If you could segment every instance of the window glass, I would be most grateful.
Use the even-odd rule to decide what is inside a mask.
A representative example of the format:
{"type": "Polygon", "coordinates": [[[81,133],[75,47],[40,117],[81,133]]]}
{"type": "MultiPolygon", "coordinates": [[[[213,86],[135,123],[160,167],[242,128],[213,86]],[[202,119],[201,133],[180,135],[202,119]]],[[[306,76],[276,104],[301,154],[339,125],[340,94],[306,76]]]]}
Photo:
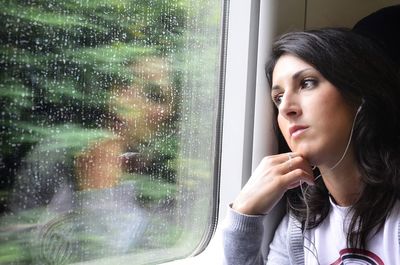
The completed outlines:
{"type": "Polygon", "coordinates": [[[0,100],[1,104],[0,121],[1,130],[0,157],[0,264],[66,264],[77,263],[110,264],[140,264],[157,263],[186,256],[195,252],[208,237],[214,226],[214,152],[218,95],[221,4],[214,0],[5,0],[0,11],[0,100]]]}

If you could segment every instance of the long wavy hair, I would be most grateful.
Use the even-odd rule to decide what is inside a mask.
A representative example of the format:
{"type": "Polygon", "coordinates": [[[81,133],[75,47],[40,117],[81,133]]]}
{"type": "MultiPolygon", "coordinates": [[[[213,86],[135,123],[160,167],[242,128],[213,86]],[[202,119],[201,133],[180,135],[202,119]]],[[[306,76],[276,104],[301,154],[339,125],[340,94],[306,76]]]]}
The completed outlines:
{"type": "MultiPolygon", "coordinates": [[[[400,197],[400,118],[400,87],[399,66],[394,65],[384,52],[375,46],[373,42],[348,29],[336,28],[324,29],[290,33],[284,35],[275,42],[270,59],[266,66],[266,74],[271,88],[273,70],[278,59],[284,54],[291,54],[314,66],[321,74],[337,88],[347,103],[356,106],[363,104],[355,122],[352,142],[357,164],[360,170],[362,181],[365,186],[358,201],[351,206],[351,220],[347,237],[347,246],[365,249],[368,235],[381,229],[396,202],[400,197]]],[[[329,194],[321,177],[314,186],[307,187],[307,192],[303,195],[300,188],[294,189],[287,192],[287,199],[289,211],[302,223],[302,230],[316,228],[328,215],[330,207],[329,194]]],[[[278,131],[280,142],[284,143],[282,134],[278,131]]],[[[280,146],[288,149],[286,144],[280,146]]]]}

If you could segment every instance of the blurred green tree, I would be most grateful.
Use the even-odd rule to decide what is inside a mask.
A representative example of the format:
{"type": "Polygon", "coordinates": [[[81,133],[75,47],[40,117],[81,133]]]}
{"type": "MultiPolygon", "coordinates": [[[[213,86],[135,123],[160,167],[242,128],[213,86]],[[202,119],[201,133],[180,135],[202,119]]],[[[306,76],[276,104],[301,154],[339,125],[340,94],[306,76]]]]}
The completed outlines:
{"type": "MultiPolygon", "coordinates": [[[[118,114],[110,102],[116,87],[129,86],[142,77],[138,76],[132,68],[136,61],[149,56],[165,57],[179,50],[185,19],[184,0],[94,0],[90,1],[76,0],[61,1],[55,0],[7,0],[2,3],[0,14],[0,100],[1,107],[0,120],[1,132],[0,155],[0,204],[3,208],[0,212],[6,210],[5,196],[12,185],[23,157],[43,139],[51,138],[68,152],[66,156],[71,158],[90,141],[103,137],[111,137],[109,124],[118,121],[118,114]]],[[[154,153],[147,154],[147,160],[166,165],[154,173],[173,181],[174,177],[174,169],[170,166],[177,149],[176,139],[173,135],[173,116],[168,124],[163,123],[160,130],[166,130],[165,135],[169,135],[167,143],[156,134],[150,136],[145,145],[154,147],[154,153]],[[161,144],[163,148],[156,148],[161,144]]],[[[159,99],[156,93],[151,92],[149,97],[159,99]]],[[[157,170],[148,167],[148,171],[157,170]]]]}

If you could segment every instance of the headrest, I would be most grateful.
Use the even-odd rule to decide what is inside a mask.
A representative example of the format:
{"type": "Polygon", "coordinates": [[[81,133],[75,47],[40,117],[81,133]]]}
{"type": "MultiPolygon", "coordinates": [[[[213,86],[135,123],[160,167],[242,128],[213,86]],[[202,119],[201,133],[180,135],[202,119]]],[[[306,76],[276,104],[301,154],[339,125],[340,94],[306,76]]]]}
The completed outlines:
{"type": "Polygon", "coordinates": [[[373,40],[378,43],[395,63],[400,66],[400,5],[395,5],[393,6],[385,7],[365,17],[356,23],[353,28],[353,31],[365,36],[373,40]]]}

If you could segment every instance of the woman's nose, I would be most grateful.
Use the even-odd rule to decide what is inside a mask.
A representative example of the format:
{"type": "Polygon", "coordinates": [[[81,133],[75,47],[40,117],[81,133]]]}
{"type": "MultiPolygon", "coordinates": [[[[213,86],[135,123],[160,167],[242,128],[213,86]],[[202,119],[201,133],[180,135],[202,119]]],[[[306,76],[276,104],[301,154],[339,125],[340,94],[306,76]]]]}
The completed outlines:
{"type": "Polygon", "coordinates": [[[289,119],[289,118],[293,118],[299,116],[301,113],[301,108],[299,103],[295,95],[290,94],[285,94],[283,97],[278,109],[279,110],[279,114],[289,119]]]}

